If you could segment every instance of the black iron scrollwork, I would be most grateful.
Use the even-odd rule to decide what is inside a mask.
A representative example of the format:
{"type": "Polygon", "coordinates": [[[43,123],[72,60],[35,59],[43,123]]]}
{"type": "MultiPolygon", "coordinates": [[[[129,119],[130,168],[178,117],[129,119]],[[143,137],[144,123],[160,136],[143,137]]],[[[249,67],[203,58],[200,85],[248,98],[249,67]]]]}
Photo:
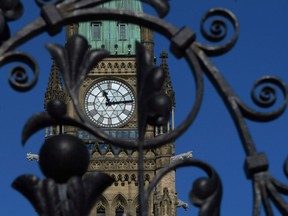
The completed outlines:
{"type": "MultiPolygon", "coordinates": [[[[49,43],[47,47],[58,65],[62,74],[65,85],[80,119],[80,121],[67,117],[66,104],[57,100],[50,102],[47,107],[47,112],[40,113],[32,116],[24,127],[22,138],[23,145],[31,135],[42,128],[53,125],[71,125],[81,128],[110,143],[124,148],[135,149],[139,150],[139,171],[143,165],[143,149],[158,147],[176,139],[183,134],[194,121],[200,108],[203,95],[203,72],[208,77],[218,91],[231,115],[238,130],[246,155],[245,167],[247,178],[253,180],[254,198],[253,216],[260,215],[261,202],[267,214],[273,216],[273,211],[269,203],[270,198],[282,214],[286,215],[288,207],[287,203],[280,194],[288,194],[288,187],[272,177],[268,171],[269,162],[265,155],[258,152],[245,120],[264,121],[270,121],[279,117],[287,107],[287,87],[282,81],[274,77],[266,76],[257,81],[252,90],[252,99],[259,107],[268,108],[276,104],[276,90],[271,84],[277,86],[283,94],[284,102],[275,110],[267,112],[259,112],[247,106],[235,93],[215,66],[208,57],[223,54],[230,50],[236,43],[239,32],[239,25],[235,15],[226,9],[218,8],[207,11],[201,22],[201,31],[205,38],[212,42],[218,42],[215,46],[202,44],[196,41],[195,33],[187,27],[179,29],[159,18],[145,14],[141,14],[130,11],[121,11],[117,9],[92,8],[107,1],[101,0],[52,0],[48,1],[36,0],[37,4],[41,7],[41,16],[25,27],[12,37],[10,37],[7,22],[18,18],[22,12],[22,5],[20,1],[0,1],[0,34],[2,43],[0,49],[0,66],[16,60],[26,64],[33,70],[34,77],[29,83],[26,70],[17,66],[12,70],[9,81],[13,88],[20,91],[31,89],[35,85],[38,75],[38,69],[35,62],[26,54],[12,50],[32,38],[44,32],[48,32],[52,35],[57,34],[64,25],[94,19],[120,20],[147,27],[162,34],[171,41],[171,52],[178,58],[185,58],[190,67],[195,80],[196,89],[195,93],[196,99],[186,119],[174,130],[162,136],[151,139],[144,139],[144,133],[147,123],[156,125],[165,123],[169,117],[171,103],[168,99],[160,90],[163,83],[163,72],[152,64],[151,59],[141,45],[137,44],[137,70],[143,72],[138,78],[138,92],[139,138],[135,141],[120,140],[110,137],[100,129],[95,129],[79,108],[78,95],[79,87],[90,70],[94,65],[108,55],[107,51],[99,50],[88,50],[87,40],[80,36],[74,36],[68,40],[66,48],[49,43]],[[222,18],[227,19],[234,30],[233,34],[228,34],[229,26],[222,18]],[[232,35],[226,43],[219,45],[228,35],[232,35]],[[207,31],[207,23],[210,19],[210,24],[207,31]],[[153,88],[146,87],[152,83],[153,88]]],[[[45,169],[55,166],[48,159],[55,150],[56,146],[51,145],[52,149],[44,150],[40,160],[40,166],[48,179],[42,181],[34,176],[22,176],[15,180],[13,186],[27,197],[41,215],[59,215],[59,211],[64,215],[87,215],[97,197],[112,181],[107,175],[99,173],[93,174],[81,180],[79,176],[83,175],[88,164],[84,161],[78,162],[84,166],[63,175],[60,179],[59,175],[63,170],[52,174],[45,169]]],[[[209,177],[197,179],[190,194],[191,202],[200,207],[199,215],[219,215],[222,190],[222,186],[219,176],[211,167],[201,161],[189,160],[170,165],[157,174],[147,190],[143,189],[143,173],[139,172],[140,183],[139,188],[140,194],[146,194],[140,200],[142,214],[147,215],[147,200],[152,190],[164,175],[170,171],[182,166],[195,166],[204,169],[209,177]]],[[[74,147],[69,145],[73,151],[57,155],[64,164],[69,162],[74,151],[81,147],[81,140],[60,134],[53,139],[46,141],[64,145],[67,140],[71,143],[76,143],[74,147]]],[[[161,18],[169,12],[169,5],[167,0],[142,0],[155,8],[161,18]]],[[[288,170],[286,161],[285,172],[288,170]]]]}
{"type": "Polygon", "coordinates": [[[234,14],[227,10],[222,8],[216,8],[208,11],[202,19],[201,22],[201,31],[204,37],[210,41],[215,42],[219,42],[227,38],[228,32],[228,25],[227,21],[229,21],[233,27],[234,31],[230,39],[228,39],[226,43],[221,45],[212,46],[200,44],[201,43],[198,44],[205,53],[212,56],[222,54],[230,50],[235,44],[237,40],[239,33],[239,25],[237,19],[234,14]],[[209,24],[208,22],[209,30],[206,29],[208,28],[206,24],[209,20],[210,20],[209,24]]]}
{"type": "Polygon", "coordinates": [[[287,104],[287,88],[285,84],[279,79],[275,77],[269,76],[264,76],[255,83],[251,92],[251,96],[254,103],[260,107],[264,108],[268,108],[273,106],[276,102],[278,98],[277,97],[280,91],[284,99],[280,106],[273,111],[265,112],[259,112],[247,107],[244,103],[240,102],[239,104],[243,114],[245,117],[251,120],[264,122],[273,120],[279,117],[285,111],[287,104]],[[256,90],[260,87],[259,91],[256,90]]]}
{"type": "Polygon", "coordinates": [[[12,87],[13,88],[18,91],[27,91],[33,88],[35,85],[38,79],[39,71],[38,67],[32,57],[22,52],[16,51],[7,52],[4,56],[0,57],[0,66],[16,61],[20,62],[27,65],[32,70],[33,76],[32,78],[29,78],[29,73],[26,68],[20,65],[13,68],[10,72],[9,78],[9,82],[12,87]]]}
{"type": "Polygon", "coordinates": [[[142,1],[152,5],[157,11],[159,15],[162,19],[164,17],[168,14],[169,10],[169,7],[168,0],[156,0],[152,1],[146,0],[144,0],[142,1]]]}

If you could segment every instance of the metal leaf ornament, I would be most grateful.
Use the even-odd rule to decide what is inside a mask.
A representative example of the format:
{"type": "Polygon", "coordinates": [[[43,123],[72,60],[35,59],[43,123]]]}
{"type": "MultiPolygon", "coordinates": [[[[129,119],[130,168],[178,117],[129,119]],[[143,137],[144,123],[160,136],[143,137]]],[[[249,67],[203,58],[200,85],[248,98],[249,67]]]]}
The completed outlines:
{"type": "MultiPolygon", "coordinates": [[[[47,179],[41,180],[38,177],[30,175],[24,175],[19,177],[14,181],[12,186],[26,197],[32,204],[39,215],[48,216],[87,216],[101,193],[114,182],[113,178],[106,174],[98,172],[94,172],[87,174],[82,180],[82,177],[87,171],[89,163],[89,152],[84,142],[77,137],[67,134],[61,134],[47,138],[41,148],[39,155],[39,165],[41,170],[47,179]]],[[[43,112],[33,116],[29,120],[25,126],[22,137],[24,142],[36,131],[46,126],[57,125],[63,121],[68,124],[78,124],[66,116],[66,106],[63,101],[53,100],[47,106],[47,113],[43,112]]]]}
{"type": "Polygon", "coordinates": [[[103,193],[105,189],[113,183],[113,178],[103,173],[93,172],[82,179],[81,177],[74,177],[70,178],[67,184],[58,184],[52,179],[45,179],[41,181],[38,177],[31,175],[24,175],[19,177],[13,182],[12,186],[29,200],[39,215],[44,216],[87,216],[93,207],[98,197],[103,193]]]}
{"type": "Polygon", "coordinates": [[[75,107],[78,107],[78,101],[77,96],[79,88],[86,76],[93,67],[101,60],[109,55],[109,52],[104,50],[89,50],[89,45],[86,39],[82,36],[76,34],[71,37],[67,40],[67,43],[65,48],[59,45],[53,44],[47,44],[46,46],[49,51],[54,59],[60,70],[62,74],[63,80],[64,78],[64,83],[68,92],[73,99],[75,107]]]}
{"type": "Polygon", "coordinates": [[[15,20],[22,16],[23,12],[23,6],[20,0],[0,0],[0,44],[4,41],[8,39],[10,36],[10,32],[9,28],[7,24],[7,21],[10,21],[15,20]]]}
{"type": "Polygon", "coordinates": [[[137,57],[137,69],[138,73],[137,82],[137,89],[139,101],[138,102],[139,124],[139,134],[143,134],[147,123],[154,125],[164,125],[169,121],[172,104],[171,100],[162,90],[164,82],[165,76],[163,71],[161,68],[155,67],[152,63],[152,59],[150,55],[140,43],[136,43],[137,57]]]}

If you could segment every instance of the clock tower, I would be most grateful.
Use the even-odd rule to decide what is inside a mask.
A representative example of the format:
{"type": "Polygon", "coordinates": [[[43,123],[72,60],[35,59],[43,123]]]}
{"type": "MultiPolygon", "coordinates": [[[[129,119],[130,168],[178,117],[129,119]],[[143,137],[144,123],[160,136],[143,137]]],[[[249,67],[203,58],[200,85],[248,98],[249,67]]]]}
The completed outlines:
{"type": "MultiPolygon", "coordinates": [[[[132,24],[119,21],[108,21],[96,20],[91,22],[77,23],[67,26],[66,36],[69,37],[74,34],[80,34],[88,40],[91,49],[106,49],[111,54],[92,69],[84,81],[80,89],[79,96],[80,106],[87,117],[95,126],[104,129],[106,133],[115,138],[131,140],[136,139],[138,135],[137,126],[137,82],[136,57],[135,42],[138,41],[142,43],[152,56],[154,56],[154,49],[153,32],[146,28],[132,24]]],[[[46,136],[52,135],[59,132],[72,134],[77,136],[85,142],[90,152],[90,163],[88,173],[94,171],[104,172],[111,175],[116,180],[99,198],[90,216],[138,215],[138,154],[135,150],[123,149],[105,142],[78,128],[67,126],[47,129],[46,136]]],[[[175,173],[171,172],[157,185],[149,200],[149,216],[175,216],[178,202],[175,186],[175,173]]],[[[158,148],[145,151],[144,168],[145,188],[164,165],[170,164],[170,159],[174,154],[174,143],[170,143],[158,148]]],[[[69,117],[77,118],[77,114],[62,85],[57,67],[53,63],[45,99],[45,105],[53,98],[64,100],[67,104],[69,117]]],[[[119,0],[108,2],[97,7],[125,9],[142,12],[141,2],[137,0],[119,0]]],[[[166,76],[163,90],[171,99],[174,107],[175,103],[173,90],[168,69],[167,61],[168,55],[163,51],[160,56],[162,68],[166,76]]],[[[171,112],[171,121],[166,125],[156,127],[148,125],[145,136],[150,139],[174,129],[174,108],[171,112]]]]}

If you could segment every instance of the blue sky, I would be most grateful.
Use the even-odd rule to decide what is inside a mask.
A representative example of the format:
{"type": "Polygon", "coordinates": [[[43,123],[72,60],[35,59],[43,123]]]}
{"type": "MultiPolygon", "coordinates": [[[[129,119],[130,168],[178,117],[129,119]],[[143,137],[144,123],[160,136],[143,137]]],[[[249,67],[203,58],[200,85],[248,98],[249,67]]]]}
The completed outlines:
{"type": "MultiPolygon", "coordinates": [[[[192,0],[172,0],[170,13],[165,19],[177,27],[188,26],[197,34],[197,40],[206,43],[199,30],[201,17],[211,8],[220,7],[229,9],[237,16],[240,26],[240,35],[234,48],[222,56],[210,58],[240,98],[253,108],[257,108],[250,99],[250,92],[255,81],[264,75],[275,75],[288,84],[288,49],[286,20],[288,20],[288,2],[284,0],[273,1],[267,0],[258,1],[232,0],[204,0],[200,1],[192,0]]],[[[21,130],[27,119],[35,113],[43,110],[44,95],[51,64],[50,58],[44,44],[48,42],[62,43],[64,39],[64,32],[59,36],[51,38],[45,33],[18,49],[27,51],[37,60],[40,70],[39,82],[32,91],[25,93],[19,93],[10,88],[8,81],[8,76],[11,65],[6,66],[1,68],[0,79],[0,97],[3,103],[0,103],[1,131],[0,141],[1,145],[0,181],[1,201],[0,207],[2,216],[11,216],[20,214],[29,215],[36,215],[31,205],[17,192],[10,187],[13,180],[19,175],[30,173],[41,176],[37,163],[26,161],[26,152],[37,152],[43,141],[43,131],[32,137],[24,148],[21,146],[20,139],[21,130]]],[[[205,161],[214,167],[220,175],[224,186],[221,210],[222,215],[244,216],[252,214],[252,183],[246,179],[243,169],[245,154],[240,140],[230,115],[212,84],[205,77],[204,82],[204,97],[200,111],[194,123],[186,133],[176,141],[176,152],[181,153],[192,150],[194,158],[205,161]]],[[[282,171],[283,163],[288,153],[287,111],[279,119],[268,123],[247,122],[257,149],[266,153],[270,162],[270,172],[284,183],[288,181],[282,171]]],[[[176,59],[170,53],[168,61],[176,97],[176,126],[186,117],[193,103],[194,87],[194,80],[185,61],[176,59]]],[[[188,202],[188,192],[194,179],[204,174],[195,168],[186,168],[177,171],[177,187],[179,198],[188,202]]],[[[39,15],[39,10],[33,1],[24,1],[25,8],[24,15],[20,20],[11,23],[13,34],[22,26],[28,23],[39,15]]],[[[156,34],[156,46],[155,55],[158,56],[163,49],[167,51],[169,47],[169,42],[156,34]]],[[[189,212],[180,211],[178,215],[196,215],[198,209],[190,205],[189,212]]],[[[275,215],[280,215],[276,211],[275,215]]]]}

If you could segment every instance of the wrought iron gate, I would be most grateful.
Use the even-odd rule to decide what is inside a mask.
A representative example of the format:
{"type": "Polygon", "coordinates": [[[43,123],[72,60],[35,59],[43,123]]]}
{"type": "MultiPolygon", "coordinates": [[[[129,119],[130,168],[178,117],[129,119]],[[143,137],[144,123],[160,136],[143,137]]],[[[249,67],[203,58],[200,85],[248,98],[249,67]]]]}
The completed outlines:
{"type": "MultiPolygon", "coordinates": [[[[11,71],[9,81],[11,87],[18,91],[27,91],[33,89],[39,76],[39,69],[32,57],[25,53],[17,50],[19,46],[41,34],[46,32],[51,35],[57,35],[64,26],[72,23],[97,19],[120,20],[137,24],[147,27],[161,34],[169,40],[171,44],[170,48],[175,57],[185,59],[191,70],[192,75],[195,81],[194,103],[186,119],[174,130],[162,136],[152,139],[144,139],[144,134],[147,124],[162,124],[169,120],[170,101],[159,90],[163,83],[163,74],[151,64],[142,45],[137,43],[138,99],[138,130],[139,137],[137,141],[131,141],[121,140],[110,137],[100,129],[95,128],[86,118],[79,108],[77,96],[79,87],[92,66],[108,55],[105,51],[89,50],[85,38],[77,35],[69,39],[65,48],[51,43],[46,46],[60,68],[66,88],[81,120],[72,119],[66,116],[66,106],[60,101],[56,100],[49,104],[46,112],[34,115],[27,121],[22,136],[23,146],[31,135],[43,128],[53,125],[69,125],[78,127],[108,142],[123,148],[135,149],[139,150],[139,170],[143,168],[143,150],[149,148],[155,148],[176,139],[184,133],[194,121],[200,108],[203,97],[203,75],[207,76],[224,102],[234,122],[246,153],[245,168],[247,178],[253,182],[254,200],[253,215],[259,215],[262,204],[267,215],[273,215],[270,199],[284,216],[288,213],[288,205],[282,195],[288,193],[288,187],[273,177],[270,173],[268,167],[269,163],[266,154],[258,151],[254,142],[247,124],[247,120],[262,122],[272,121],[282,115],[287,105],[287,87],[281,80],[272,76],[264,76],[256,82],[252,90],[252,98],[256,105],[266,108],[274,105],[276,101],[276,90],[273,85],[278,87],[284,96],[283,102],[276,110],[267,112],[259,112],[249,107],[240,99],[215,66],[210,60],[210,56],[217,56],[228,52],[236,43],[239,33],[238,21],[232,12],[221,8],[210,9],[201,21],[202,33],[206,39],[217,43],[223,40],[227,34],[227,24],[219,17],[225,17],[231,24],[234,30],[229,40],[223,45],[208,46],[197,41],[194,31],[187,27],[180,29],[165,21],[165,17],[169,10],[169,2],[164,0],[142,0],[156,9],[158,16],[154,16],[146,14],[138,14],[132,11],[125,11],[106,9],[94,9],[95,6],[102,4],[106,0],[55,0],[47,1],[35,0],[38,4],[41,15],[14,35],[9,34],[9,21],[20,19],[22,12],[22,6],[21,1],[2,1],[0,7],[0,33],[1,37],[0,58],[0,66],[13,62],[21,62],[30,67],[33,73],[33,79],[27,77],[28,73],[25,68],[18,66],[11,71]],[[204,23],[215,16],[218,17],[211,22],[211,26],[208,33],[204,27],[204,23]],[[71,64],[71,58],[83,63],[77,66],[71,64]],[[257,91],[258,86],[261,90],[257,91]]],[[[13,187],[22,193],[33,205],[39,215],[87,215],[92,207],[99,194],[114,181],[111,177],[102,173],[95,173],[82,180],[80,176],[84,174],[88,165],[88,155],[81,144],[81,140],[71,136],[61,134],[50,139],[43,145],[40,154],[40,166],[47,179],[41,180],[34,176],[26,175],[21,176],[14,181],[13,187]],[[58,165],[51,161],[51,154],[67,163],[63,168],[55,172],[58,165]],[[81,165],[76,169],[68,170],[69,165],[81,152],[82,156],[78,158],[81,165]],[[61,152],[57,150],[62,145],[67,147],[67,152],[61,152]]],[[[145,191],[143,184],[143,172],[139,172],[139,193],[143,194],[139,200],[142,215],[147,215],[147,199],[158,181],[169,171],[185,166],[194,166],[199,167],[205,171],[208,177],[196,179],[190,193],[190,199],[193,204],[199,207],[199,215],[219,215],[222,193],[222,186],[220,178],[215,170],[205,162],[189,159],[173,163],[162,170],[145,191]]],[[[288,161],[286,161],[284,171],[288,174],[288,161]]]]}

